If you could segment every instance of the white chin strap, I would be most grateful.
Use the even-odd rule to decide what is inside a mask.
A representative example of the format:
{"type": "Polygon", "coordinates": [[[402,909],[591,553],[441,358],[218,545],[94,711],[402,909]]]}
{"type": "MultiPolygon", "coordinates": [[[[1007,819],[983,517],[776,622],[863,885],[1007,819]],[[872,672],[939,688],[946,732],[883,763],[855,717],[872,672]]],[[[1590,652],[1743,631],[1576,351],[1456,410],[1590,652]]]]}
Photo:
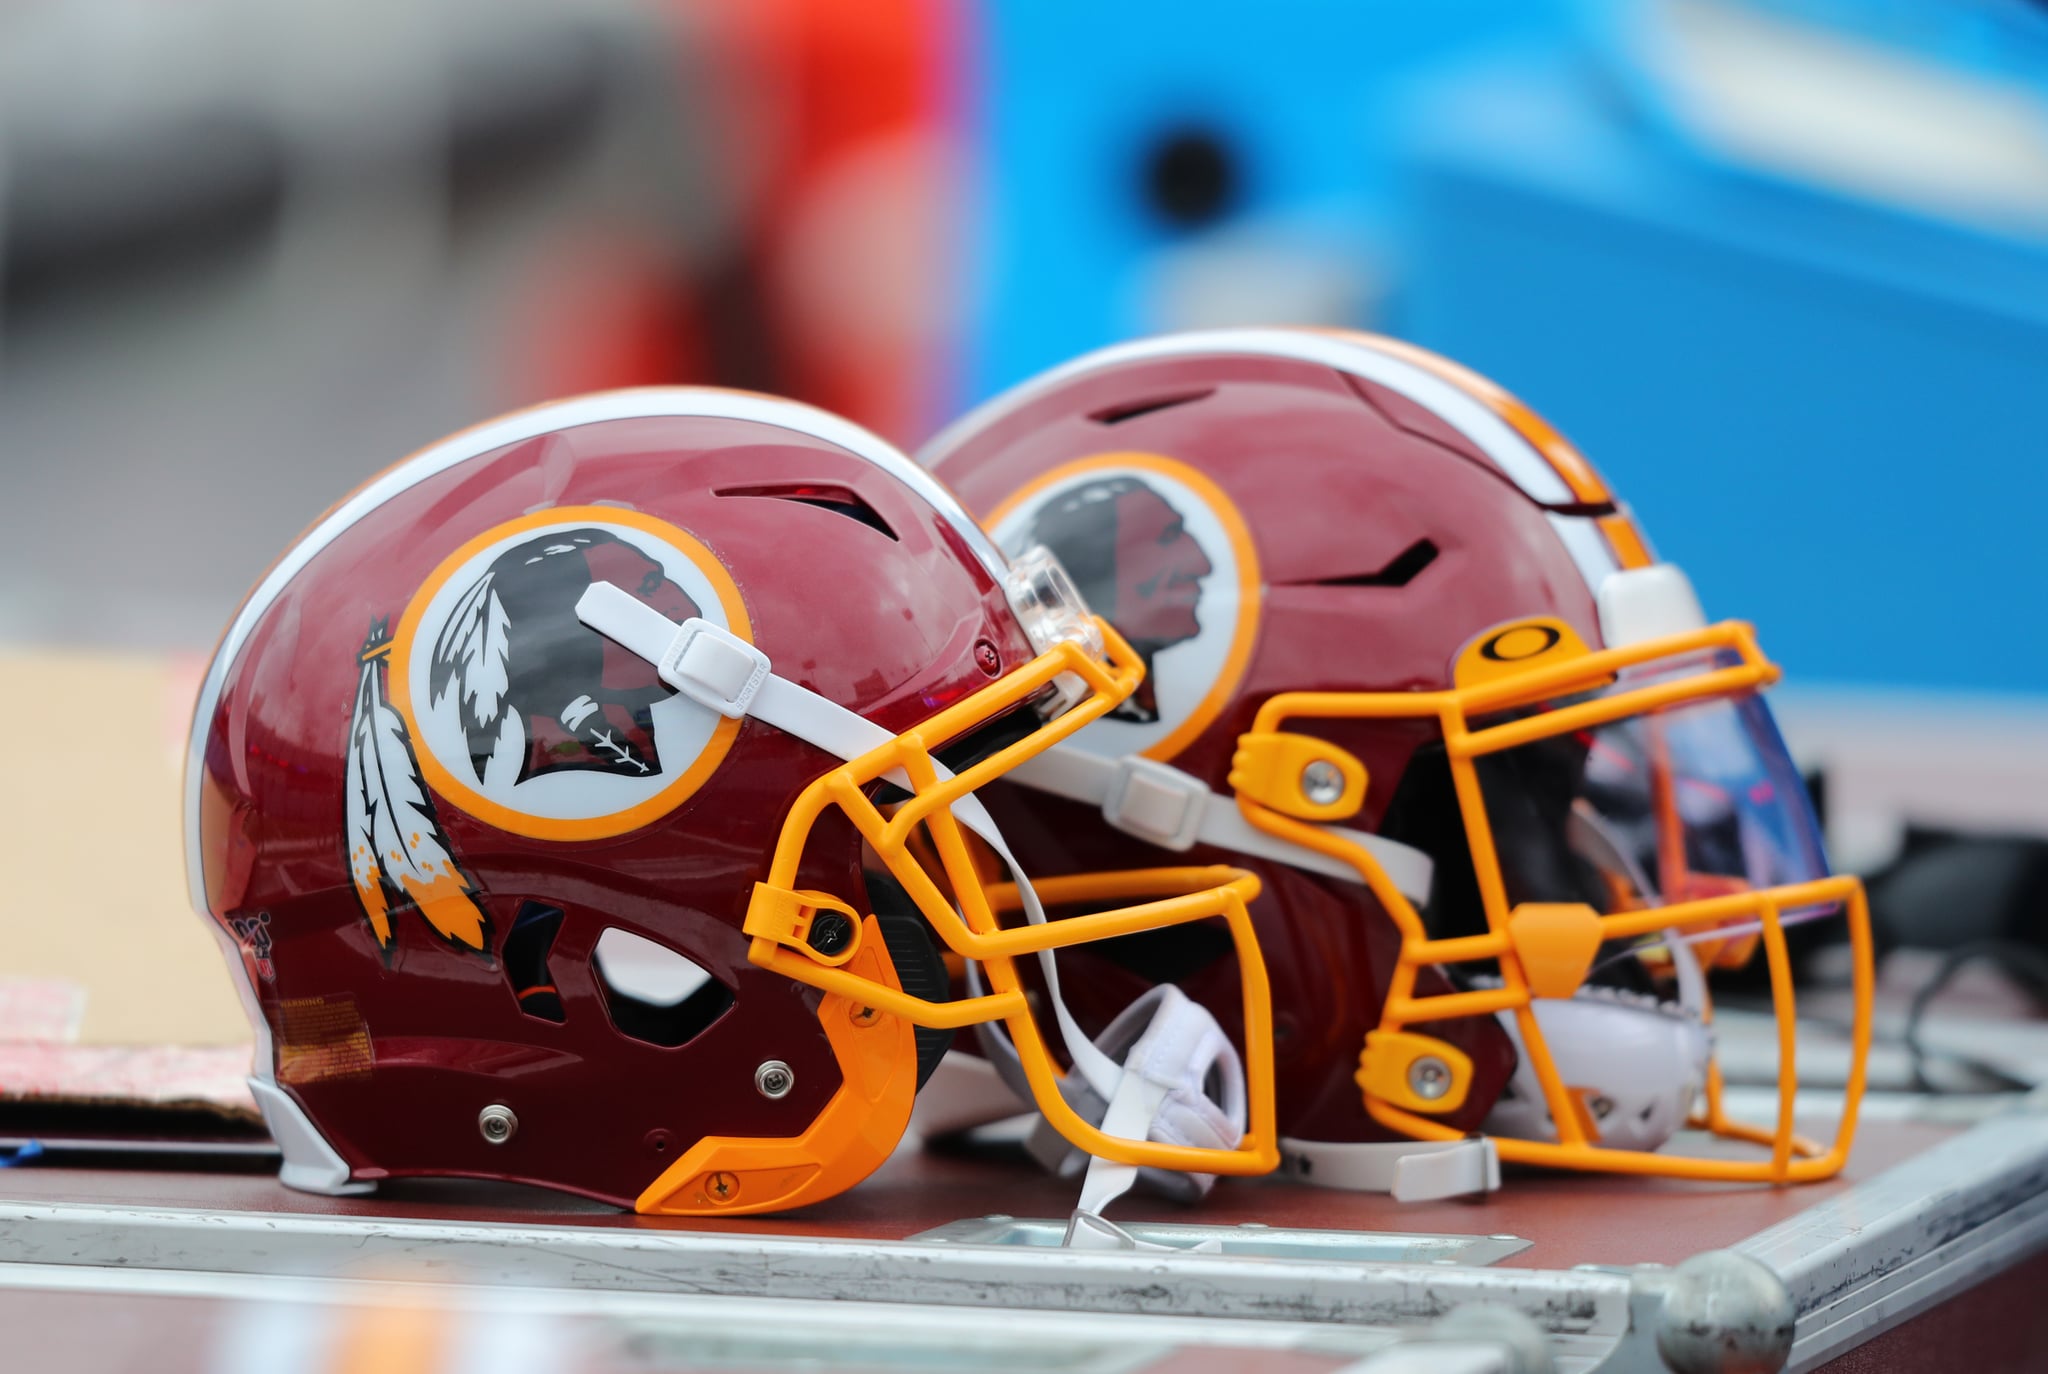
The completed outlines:
{"type": "MultiPolygon", "coordinates": [[[[1679,990],[1678,1006],[1662,1003],[1653,996],[1588,986],[1569,999],[1537,999],[1532,1008],[1561,1081],[1586,1101],[1600,1147],[1655,1152],[1684,1126],[1704,1085],[1712,1047],[1711,1031],[1704,1019],[1705,977],[1691,948],[1673,930],[1665,934],[1679,990]]],[[[1557,1128],[1530,1063],[1514,1016],[1504,1012],[1498,1018],[1521,1056],[1509,1088],[1488,1115],[1485,1128],[1502,1136],[1556,1141],[1557,1128]]]]}
{"type": "MultiPolygon", "coordinates": [[[[1704,1082],[1712,1035],[1704,1022],[1706,979],[1692,950],[1667,931],[1680,997],[1676,1008],[1652,998],[1604,988],[1586,988],[1570,999],[1537,999],[1532,1007],[1561,1078],[1571,1090],[1585,1094],[1602,1147],[1655,1152],[1683,1125],[1704,1082]]],[[[1485,1118],[1485,1134],[1448,1142],[1335,1143],[1282,1139],[1282,1171],[1305,1182],[1333,1188],[1390,1193],[1398,1201],[1431,1200],[1500,1189],[1500,1165],[1493,1137],[1555,1141],[1557,1132],[1512,1011],[1496,1014],[1519,1057],[1509,1088],[1485,1118]]]]}
{"type": "MultiPolygon", "coordinates": [[[[1105,1106],[1101,1129],[1120,1137],[1232,1148],[1242,1136],[1245,1116],[1242,1063],[1209,1012],[1170,988],[1156,990],[1127,1009],[1104,1035],[1105,1045],[1135,1031],[1123,1066],[1084,1034],[1063,1001],[1054,954],[1048,949],[1037,954],[1063,1042],[1081,1085],[1105,1106]],[[1219,1107],[1200,1092],[1213,1071],[1236,1108],[1219,1107]],[[1142,1021],[1134,1014],[1151,1004],[1142,1021]]],[[[595,581],[583,592],[575,607],[579,620],[654,666],[665,684],[726,718],[756,718],[843,760],[853,760],[891,742],[896,736],[837,703],[774,673],[767,654],[723,628],[693,617],[679,625],[614,584],[595,581]]],[[[1070,1240],[1081,1245],[1124,1234],[1095,1213],[1129,1188],[1138,1171],[1099,1160],[1092,1166],[1070,1240]]],[[[952,804],[951,813],[1001,857],[1016,882],[1024,914],[1033,925],[1048,920],[1037,894],[980,799],[968,794],[952,804]]],[[[976,1030],[999,1039],[1014,1064],[1015,1051],[998,1029],[985,1024],[976,1030]]],[[[901,769],[885,775],[897,786],[914,790],[901,769]]],[[[968,963],[970,985],[980,991],[979,967],[968,963]]],[[[954,775],[934,759],[941,780],[954,775]]],[[[1029,1103],[1029,1087],[1013,1083],[1029,1103]]]]}
{"type": "MultiPolygon", "coordinates": [[[[1202,781],[1171,765],[1137,755],[1110,758],[1090,753],[1070,743],[1057,745],[1011,770],[1007,780],[1070,800],[1099,806],[1108,825],[1167,850],[1184,851],[1199,843],[1246,854],[1360,884],[1364,880],[1352,865],[1261,830],[1245,819],[1234,799],[1211,791],[1202,781]]],[[[1398,890],[1418,905],[1428,903],[1434,861],[1422,850],[1385,837],[1335,826],[1321,826],[1324,831],[1369,851],[1398,890]]]]}
{"type": "MultiPolygon", "coordinates": [[[[1123,1063],[1122,1077],[1107,1100],[1075,1074],[1061,1081],[1062,1094],[1077,1114],[1114,1136],[1213,1149],[1232,1149],[1244,1133],[1247,1105],[1243,1064],[1211,1014],[1173,985],[1157,985],[1125,1009],[1094,1041],[1098,1051],[1123,1063]]],[[[1052,1171],[1067,1178],[1087,1168],[1080,1208],[1093,1214],[1131,1188],[1141,1173],[1163,1191],[1192,1201],[1213,1185],[1214,1175],[1181,1173],[1113,1164],[1075,1148],[1041,1119],[1028,1144],[1029,1151],[1052,1171]]],[[[1005,1043],[994,1058],[1000,1070],[1014,1061],[1014,1053],[1005,1043]]]]}
{"type": "MultiPolygon", "coordinates": [[[[1255,856],[1321,875],[1363,884],[1363,877],[1352,865],[1252,826],[1232,798],[1214,792],[1199,779],[1171,765],[1135,754],[1111,759],[1068,744],[1055,746],[1009,772],[1009,780],[1042,792],[1099,807],[1108,825],[1171,852],[1201,844],[1255,856]]],[[[1476,1138],[1457,1142],[1340,1143],[1282,1140],[1282,1170],[1318,1186],[1390,1193],[1400,1200],[1424,1200],[1498,1189],[1499,1159],[1490,1141],[1476,1138]]],[[[1331,825],[1320,828],[1369,852],[1399,892],[1420,906],[1428,903],[1434,860],[1421,850],[1385,837],[1331,825]]],[[[1135,1180],[1184,1201],[1202,1195],[1214,1176],[1120,1169],[1097,1160],[1090,1168],[1083,1206],[1088,1213],[1097,1186],[1123,1192],[1135,1180]]],[[[1029,1144],[1042,1163],[1064,1174],[1077,1170],[1081,1156],[1041,1121],[1029,1144]]],[[[983,1050],[1020,1096],[1025,1091],[1015,1051],[996,1027],[977,1027],[983,1050]]],[[[1085,1117],[1102,1110],[1100,1097],[1069,1090],[1068,1099],[1085,1117]]],[[[1069,1244],[1091,1243],[1078,1224],[1069,1228],[1069,1244]]]]}
{"type": "MultiPolygon", "coordinates": [[[[1242,1061],[1210,1013],[1171,985],[1158,985],[1127,1007],[1095,1041],[1100,1052],[1123,1059],[1122,1078],[1106,1102],[1074,1074],[1062,1081],[1062,1092],[1076,1112],[1112,1136],[1215,1149],[1232,1149],[1242,1137],[1246,1120],[1246,1095],[1242,1061]]],[[[1066,1233],[1066,1244],[1080,1248],[1173,1249],[1138,1240],[1101,1217],[1107,1206],[1130,1190],[1142,1174],[1162,1190],[1191,1200],[1202,1196],[1214,1182],[1214,1175],[1181,1173],[1114,1163],[1070,1145],[1041,1118],[1027,1145],[1032,1154],[1061,1178],[1085,1171],[1080,1197],[1066,1233]]]]}

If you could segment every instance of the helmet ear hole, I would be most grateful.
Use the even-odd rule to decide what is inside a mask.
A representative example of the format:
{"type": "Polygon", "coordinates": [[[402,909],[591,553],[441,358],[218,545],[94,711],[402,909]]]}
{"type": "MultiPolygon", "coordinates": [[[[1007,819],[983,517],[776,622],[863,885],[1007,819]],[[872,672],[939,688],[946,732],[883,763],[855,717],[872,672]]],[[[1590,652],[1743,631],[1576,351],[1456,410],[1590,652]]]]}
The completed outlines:
{"type": "Polygon", "coordinates": [[[1430,936],[1437,939],[1483,933],[1487,927],[1470,848],[1447,757],[1440,741],[1421,743],[1411,755],[1383,815],[1379,833],[1428,853],[1435,865],[1430,901],[1422,914],[1430,936]]]}
{"type": "Polygon", "coordinates": [[[629,931],[614,927],[605,929],[592,953],[591,968],[614,1028],[625,1037],[666,1048],[680,1047],[707,1029],[735,1002],[732,990],[682,953],[629,931]]]}
{"type": "Polygon", "coordinates": [[[548,959],[565,916],[561,909],[538,902],[523,902],[501,950],[501,964],[522,1013],[559,1024],[567,1017],[548,959]]]}

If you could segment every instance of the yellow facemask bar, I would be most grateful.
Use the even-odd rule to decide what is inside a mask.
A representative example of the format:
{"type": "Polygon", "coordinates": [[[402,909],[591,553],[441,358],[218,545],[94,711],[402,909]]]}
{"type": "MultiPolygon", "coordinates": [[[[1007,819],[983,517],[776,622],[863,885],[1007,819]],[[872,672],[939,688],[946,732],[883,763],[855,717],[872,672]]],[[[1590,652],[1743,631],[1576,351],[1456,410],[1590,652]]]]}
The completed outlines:
{"type": "Polygon", "coordinates": [[[1382,1125],[1423,1140],[1456,1140],[1462,1133],[1429,1115],[1460,1107],[1470,1082],[1471,1062],[1452,1046],[1406,1028],[1444,1019],[1512,1012],[1560,1138],[1555,1142],[1496,1137],[1501,1159],[1564,1168],[1712,1180],[1790,1182],[1827,1178],[1840,1170],[1850,1150],[1864,1087],[1872,1020],[1874,961],[1866,898],[1858,878],[1838,876],[1606,915],[1581,906],[1525,904],[1510,910],[1475,762],[1481,756],[1689,703],[1753,692],[1777,680],[1780,671],[1761,654],[1751,626],[1733,621],[1594,653],[1562,622],[1544,617],[1495,630],[1462,654],[1450,691],[1407,693],[1285,692],[1267,700],[1244,741],[1231,779],[1243,815],[1258,829],[1351,864],[1394,921],[1403,941],[1379,1026],[1368,1038],[1359,1076],[1369,1114],[1382,1125]],[[1569,997],[1578,989],[1601,942],[1750,922],[1760,927],[1774,1001],[1779,1059],[1777,1121],[1768,1130],[1726,1117],[1718,1061],[1709,1057],[1702,1111],[1689,1124],[1721,1136],[1769,1146],[1768,1160],[1726,1160],[1600,1148],[1583,1107],[1562,1081],[1535,1019],[1537,997],[1569,997]],[[1441,729],[1488,925],[1484,935],[1431,940],[1414,908],[1367,850],[1306,819],[1339,820],[1359,809],[1366,779],[1356,760],[1342,760],[1344,796],[1318,805],[1271,784],[1293,773],[1259,766],[1263,758],[1328,756],[1332,747],[1282,729],[1295,719],[1435,719],[1441,729]],[[1846,913],[1853,961],[1852,1061],[1836,1136],[1826,1150],[1793,1134],[1796,1077],[1794,991],[1781,913],[1835,902],[1846,913]],[[1475,730],[1472,719],[1608,687],[1626,668],[1726,650],[1735,660],[1691,676],[1667,679],[1475,730]],[[1416,996],[1415,983],[1421,968],[1476,960],[1498,961],[1501,988],[1416,996]],[[1430,1060],[1425,1073],[1450,1078],[1426,1083],[1430,1097],[1410,1085],[1418,1063],[1430,1060]]]}
{"type": "Polygon", "coordinates": [[[1167,868],[1035,883],[1048,906],[1079,900],[1137,901],[1135,905],[1005,930],[996,920],[997,901],[978,873],[962,826],[950,808],[979,788],[1075,733],[1125,700],[1143,676],[1142,661],[1121,637],[1100,620],[1107,661],[1073,641],[1059,641],[1028,664],[868,753],[820,776],[800,793],[782,830],[767,880],[757,886],[746,919],[750,961],[873,1012],[942,1030],[999,1021],[1009,1030],[1038,1109],[1062,1136],[1081,1149],[1116,1163],[1178,1171],[1233,1175],[1267,1174],[1278,1165],[1268,978],[1246,907],[1260,890],[1255,876],[1227,866],[1167,868]],[[1041,1035],[1014,962],[1018,957],[1146,930],[1220,917],[1228,926],[1239,956],[1246,1032],[1245,1061],[1249,1130],[1232,1150],[1181,1146],[1108,1135],[1076,1113],[1059,1091],[1060,1070],[1041,1035]],[[949,1002],[931,1002],[847,967],[852,949],[822,955],[805,937],[818,911],[852,909],[826,895],[794,889],[809,833],[828,807],[844,813],[950,950],[984,969],[990,992],[949,1002]],[[1085,684],[1088,693],[1054,721],[959,773],[943,779],[930,751],[1016,708],[1068,673],[1085,684]],[[912,794],[887,815],[864,793],[885,776],[912,794]],[[928,836],[943,869],[944,890],[911,850],[920,829],[928,836]]]}

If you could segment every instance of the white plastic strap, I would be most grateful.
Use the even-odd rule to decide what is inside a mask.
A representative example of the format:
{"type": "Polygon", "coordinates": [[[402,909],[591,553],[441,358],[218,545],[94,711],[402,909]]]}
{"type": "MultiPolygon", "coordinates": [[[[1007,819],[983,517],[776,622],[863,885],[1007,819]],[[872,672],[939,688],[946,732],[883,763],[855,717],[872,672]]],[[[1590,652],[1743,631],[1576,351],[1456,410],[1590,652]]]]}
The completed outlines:
{"type": "MultiPolygon", "coordinates": [[[[1127,1067],[1099,1125],[1105,1133],[1124,1139],[1145,1140],[1171,1089],[1127,1067]]],[[[1074,1215],[1098,1217],[1109,1204],[1124,1195],[1137,1181],[1139,1167],[1114,1162],[1098,1156],[1090,1158],[1074,1215]]],[[[1076,1229],[1070,1221],[1068,1243],[1072,1244],[1076,1229]]]]}
{"type": "MultiPolygon", "coordinates": [[[[578,619],[655,665],[664,681],[692,699],[733,719],[751,715],[843,759],[853,759],[888,743],[894,736],[855,713],[773,673],[767,655],[725,629],[696,618],[679,625],[611,583],[595,582],[578,598],[578,619]]],[[[908,779],[896,770],[890,780],[908,788],[908,779]]]]}
{"type": "Polygon", "coordinates": [[[1137,755],[1127,755],[1116,761],[1115,771],[1109,776],[1109,786],[1100,803],[1104,818],[1114,827],[1173,851],[1186,851],[1200,839],[1202,823],[1211,794],[1204,783],[1174,766],[1137,755]]]}
{"type": "MultiPolygon", "coordinates": [[[[1168,764],[1134,755],[1115,759],[1093,754],[1072,745],[1057,745],[1012,769],[1007,778],[1036,790],[1102,807],[1108,824],[1167,849],[1184,850],[1198,843],[1257,856],[1328,876],[1359,882],[1363,879],[1350,864],[1257,829],[1245,818],[1233,799],[1214,793],[1202,781],[1168,764]]],[[[1370,852],[1399,891],[1416,903],[1428,902],[1434,862],[1424,851],[1388,838],[1333,825],[1321,828],[1370,852]]]]}
{"type": "MultiPolygon", "coordinates": [[[[1102,1131],[1120,1138],[1217,1149],[1232,1149],[1243,1136],[1248,1103],[1241,1060],[1209,1011],[1169,984],[1150,989],[1115,1020],[1097,1043],[1107,1053],[1142,1026],[1124,1059],[1121,1079],[1099,1118],[1102,1131]],[[1222,1101],[1210,1097],[1207,1088],[1212,1075],[1218,1080],[1222,1101]]],[[[1089,1160],[1080,1198],[1068,1231],[1067,1243],[1083,1247],[1104,1244],[1102,1210],[1136,1184],[1142,1170],[1095,1156],[1089,1160]]],[[[1214,1183],[1213,1175],[1180,1175],[1198,1196],[1214,1183]]],[[[1109,1240],[1119,1248],[1146,1247],[1117,1231],[1109,1240]]]]}
{"type": "Polygon", "coordinates": [[[679,692],[729,718],[743,718],[771,672],[768,657],[749,643],[698,617],[678,624],[609,582],[592,582],[576,603],[579,618],[655,666],[660,677],[679,692]]]}
{"type": "Polygon", "coordinates": [[[1063,1242],[1066,1247],[1081,1250],[1105,1250],[1187,1254],[1192,1253],[1218,1254],[1222,1252],[1222,1241],[1217,1238],[1205,1239],[1191,1246],[1177,1246],[1144,1240],[1094,1212],[1078,1209],[1072,1214],[1063,1242]]]}
{"type": "MultiPolygon", "coordinates": [[[[1077,1115],[1117,1137],[1220,1150],[1234,1148],[1242,1139],[1248,1113],[1242,1060],[1209,1011],[1170,985],[1159,985],[1125,1009],[1095,1040],[1098,1050],[1125,1063],[1117,1090],[1107,1102],[1071,1075],[1060,1083],[1062,1095],[1077,1115]],[[1208,1095],[1213,1078],[1221,1100],[1208,1095]]],[[[1128,1169],[1088,1155],[1041,1118],[1026,1140],[1026,1151],[1056,1177],[1074,1177],[1086,1171],[1082,1209],[1095,1213],[1137,1182],[1181,1202],[1196,1202],[1214,1184],[1214,1175],[1150,1168],[1128,1169]]],[[[981,1036],[988,1064],[1020,1095],[1029,1092],[1013,1047],[999,1035],[981,1036]]]]}
{"type": "MultiPolygon", "coordinates": [[[[1065,1247],[1080,1250],[1099,1250],[1161,1252],[1181,1250],[1180,1248],[1142,1240],[1096,1213],[1078,1208],[1071,1217],[1062,1243],[1065,1247]]],[[[1209,1240],[1189,1249],[1193,1251],[1220,1252],[1220,1241],[1209,1240]]]]}
{"type": "Polygon", "coordinates": [[[1390,1193],[1396,1201],[1425,1201],[1497,1191],[1501,1185],[1498,1152],[1491,1137],[1478,1136],[1447,1142],[1404,1140],[1384,1142],[1319,1142],[1282,1138],[1282,1173],[1316,1186],[1353,1191],[1390,1193]]]}
{"type": "MultiPolygon", "coordinates": [[[[656,666],[666,682],[713,709],[758,719],[848,761],[889,743],[895,736],[852,711],[772,672],[767,656],[727,630],[697,619],[678,625],[615,585],[594,581],[579,598],[576,609],[579,620],[656,666]],[[737,682],[739,656],[724,651],[738,647],[755,662],[745,682],[737,682]]],[[[1075,1069],[1104,1100],[1114,1093],[1122,1071],[1083,1034],[1064,1003],[1051,950],[1038,955],[1059,1030],[1075,1069]]],[[[969,794],[951,805],[954,816],[997,852],[1016,881],[1025,916],[1034,925],[1047,919],[1037,894],[980,800],[969,794]]],[[[906,790],[912,785],[899,768],[885,775],[906,790]]],[[[939,779],[951,778],[951,771],[933,760],[939,779]]]]}

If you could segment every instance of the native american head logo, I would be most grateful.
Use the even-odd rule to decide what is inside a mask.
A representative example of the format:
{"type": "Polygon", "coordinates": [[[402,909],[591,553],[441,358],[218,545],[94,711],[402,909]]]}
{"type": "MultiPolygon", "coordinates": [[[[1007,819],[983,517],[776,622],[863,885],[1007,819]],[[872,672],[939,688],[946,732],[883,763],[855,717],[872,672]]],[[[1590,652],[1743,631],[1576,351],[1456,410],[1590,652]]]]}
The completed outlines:
{"type": "Polygon", "coordinates": [[[379,621],[365,644],[349,746],[348,848],[358,896],[381,946],[390,948],[392,907],[411,904],[446,940],[476,950],[488,949],[489,925],[472,881],[443,830],[445,804],[498,829],[538,839],[574,841],[619,835],[654,821],[688,797],[719,764],[738,725],[668,688],[648,662],[578,620],[575,604],[594,582],[610,582],[677,624],[700,618],[746,638],[749,622],[733,581],[709,550],[681,530],[623,507],[571,507],[539,511],[486,532],[447,557],[418,590],[393,631],[379,621]]]}
{"type": "Polygon", "coordinates": [[[433,646],[429,691],[437,707],[452,692],[461,718],[475,780],[480,786],[508,728],[520,731],[516,785],[554,770],[588,769],[634,776],[656,775],[662,768],[650,708],[672,694],[651,665],[580,622],[574,613],[577,600],[595,580],[625,588],[676,623],[700,616],[699,607],[649,555],[604,529],[591,527],[544,534],[505,550],[464,592],[433,646]]]}
{"type": "Polygon", "coordinates": [[[1159,719],[1153,660],[1160,651],[1194,638],[1202,629],[1198,613],[1204,580],[1215,567],[1187,530],[1182,514],[1143,479],[1133,476],[1112,476],[1088,481],[1058,494],[1039,509],[1031,527],[1031,537],[1057,554],[1088,604],[1118,629],[1145,661],[1147,675],[1135,693],[1111,713],[1116,718],[1147,724],[1159,719]]]}
{"type": "Polygon", "coordinates": [[[1260,592],[1257,562],[1243,519],[1224,493],[1195,468],[1160,455],[1116,452],[1079,459],[1048,472],[996,510],[989,521],[999,541],[1014,553],[1040,543],[1057,555],[1091,609],[1113,624],[1145,662],[1146,675],[1131,697],[1076,739],[1079,748],[1168,759],[1210,722],[1242,674],[1255,626],[1260,592]]]}

